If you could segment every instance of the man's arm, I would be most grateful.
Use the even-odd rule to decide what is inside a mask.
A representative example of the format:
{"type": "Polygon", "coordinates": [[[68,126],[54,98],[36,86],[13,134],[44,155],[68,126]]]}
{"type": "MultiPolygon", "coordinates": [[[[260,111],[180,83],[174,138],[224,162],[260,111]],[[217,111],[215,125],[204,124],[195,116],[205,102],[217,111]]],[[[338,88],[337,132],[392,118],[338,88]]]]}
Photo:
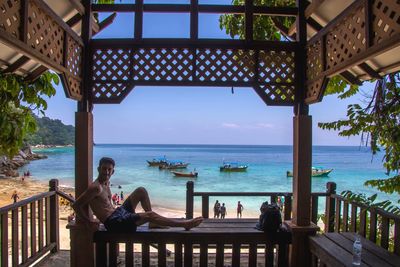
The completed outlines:
{"type": "Polygon", "coordinates": [[[85,208],[93,198],[94,199],[101,191],[101,187],[91,185],[88,189],[83,192],[75,201],[72,205],[72,207],[76,213],[79,218],[83,219],[84,223],[89,227],[95,222],[89,218],[84,210],[84,206],[85,208]]]}

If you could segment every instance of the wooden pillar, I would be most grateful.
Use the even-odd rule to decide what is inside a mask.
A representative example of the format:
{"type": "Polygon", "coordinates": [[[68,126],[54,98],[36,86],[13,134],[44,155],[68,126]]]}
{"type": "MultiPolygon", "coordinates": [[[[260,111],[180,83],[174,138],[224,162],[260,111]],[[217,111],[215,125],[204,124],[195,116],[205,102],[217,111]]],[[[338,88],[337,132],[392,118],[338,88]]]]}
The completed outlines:
{"type": "MultiPolygon", "coordinates": [[[[76,197],[86,190],[93,180],[93,116],[91,112],[76,112],[75,117],[75,127],[76,131],[75,138],[75,193],[76,197]]],[[[69,225],[71,241],[71,267],[85,266],[90,267],[94,266],[94,249],[92,239],[92,232],[88,231],[84,224],[81,224],[81,219],[77,216],[76,225],[69,225]]],[[[92,215],[88,206],[85,211],[90,219],[92,215]]]]}
{"type": "Polygon", "coordinates": [[[186,202],[186,219],[193,219],[194,200],[194,185],[193,181],[188,181],[187,183],[186,202]]]}
{"type": "Polygon", "coordinates": [[[293,207],[292,211],[293,215],[292,220],[284,222],[292,232],[292,243],[289,260],[290,266],[294,267],[311,266],[311,255],[309,245],[309,236],[315,234],[318,229],[316,225],[311,222],[311,176],[312,154],[312,118],[308,114],[308,106],[305,102],[306,88],[306,76],[307,56],[306,51],[307,35],[305,11],[307,1],[303,0],[297,0],[298,11],[296,23],[297,29],[297,47],[295,57],[295,63],[296,75],[295,80],[296,88],[293,124],[293,207]]]}

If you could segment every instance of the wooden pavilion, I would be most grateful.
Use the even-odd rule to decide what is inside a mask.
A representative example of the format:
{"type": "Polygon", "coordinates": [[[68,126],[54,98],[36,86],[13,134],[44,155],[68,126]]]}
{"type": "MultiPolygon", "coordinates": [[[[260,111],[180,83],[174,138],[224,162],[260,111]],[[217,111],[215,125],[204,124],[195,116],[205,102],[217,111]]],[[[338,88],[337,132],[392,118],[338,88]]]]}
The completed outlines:
{"type": "MultiPolygon", "coordinates": [[[[205,5],[198,0],[187,0],[188,4],[147,4],[142,0],[137,0],[131,4],[95,4],[90,0],[0,0],[0,68],[3,73],[15,73],[24,76],[26,80],[33,80],[49,68],[61,76],[66,96],[77,101],[76,123],[75,188],[78,197],[93,180],[93,119],[92,110],[95,104],[120,103],[135,86],[195,86],[248,87],[253,89],[267,105],[293,106],[294,113],[293,122],[293,198],[291,219],[285,222],[291,231],[292,241],[290,259],[291,266],[308,266],[310,261],[309,235],[315,235],[317,228],[312,221],[311,199],[312,121],[308,111],[308,105],[321,101],[329,78],[339,74],[350,83],[360,84],[364,80],[376,79],[400,69],[400,2],[392,0],[297,0],[296,7],[255,6],[252,0],[246,0],[243,6],[205,5]],[[185,13],[190,15],[190,37],[178,39],[143,39],[143,14],[148,12],[167,13],[185,13]],[[241,14],[245,19],[245,40],[215,40],[199,38],[198,18],[201,13],[228,14],[241,14]],[[253,24],[254,16],[294,17],[296,22],[288,29],[276,21],[276,26],[290,41],[253,40],[253,24]],[[112,23],[118,12],[134,13],[134,37],[121,39],[93,39],[94,35],[112,23]],[[111,12],[110,16],[99,22],[94,19],[94,13],[111,12]]],[[[81,228],[79,224],[71,229],[71,266],[94,266],[92,234],[81,228]]],[[[17,256],[13,256],[13,265],[25,266],[28,258],[23,251],[21,264],[17,256]]],[[[49,229],[49,241],[57,243],[56,227],[49,229]]],[[[8,218],[2,215],[2,241],[8,240],[4,230],[8,218]]],[[[394,217],[396,234],[400,231],[400,221],[394,217]]],[[[398,237],[395,241],[395,252],[399,254],[400,242],[398,237]]],[[[2,266],[8,266],[8,260],[2,257],[2,266]]],[[[55,209],[56,201],[48,207],[55,209]]],[[[58,250],[56,245],[47,250],[58,250]]],[[[327,206],[334,207],[330,201],[327,206]]],[[[26,216],[26,209],[21,216],[26,216]]]]}

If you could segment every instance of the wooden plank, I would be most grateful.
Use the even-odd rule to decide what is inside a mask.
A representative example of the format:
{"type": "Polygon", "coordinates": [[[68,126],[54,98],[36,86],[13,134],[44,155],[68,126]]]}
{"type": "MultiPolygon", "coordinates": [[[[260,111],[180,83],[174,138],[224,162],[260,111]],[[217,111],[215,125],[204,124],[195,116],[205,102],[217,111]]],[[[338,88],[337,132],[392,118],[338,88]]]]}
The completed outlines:
{"type": "Polygon", "coordinates": [[[158,266],[162,267],[166,267],[166,254],[167,256],[166,249],[166,244],[164,242],[160,242],[159,244],[158,242],[158,266]]]}
{"type": "Polygon", "coordinates": [[[186,219],[191,219],[193,218],[194,200],[194,194],[193,196],[194,190],[194,185],[193,181],[188,181],[186,185],[186,219]]]}
{"type": "Polygon", "coordinates": [[[35,201],[30,204],[30,235],[31,233],[30,239],[31,255],[34,255],[36,252],[37,242],[36,237],[37,239],[36,232],[36,209],[36,203],[35,201]]]}
{"type": "Polygon", "coordinates": [[[142,246],[142,266],[150,266],[150,248],[149,243],[143,243],[142,246]]]}
{"type": "Polygon", "coordinates": [[[274,265],[274,248],[273,244],[269,243],[266,243],[265,252],[265,266],[268,267],[273,267],[274,265]]]}
{"type": "Polygon", "coordinates": [[[382,217],[381,224],[381,244],[380,244],[382,248],[388,249],[389,245],[389,227],[390,229],[389,219],[385,217],[382,217]]]}
{"type": "Polygon", "coordinates": [[[217,243],[216,254],[216,267],[223,267],[224,265],[224,244],[222,243],[217,243]]]}
{"type": "MultiPolygon", "coordinates": [[[[364,248],[364,244],[367,240],[363,238],[361,238],[361,242],[363,246],[361,261],[366,265],[373,266],[388,267],[393,266],[384,261],[378,257],[374,254],[370,252],[369,251],[368,249],[364,248]]],[[[350,254],[352,254],[354,241],[351,240],[340,234],[334,233],[325,233],[326,237],[344,250],[348,252],[350,254]]],[[[331,255],[335,257],[340,257],[340,255],[331,255]]]]}
{"type": "Polygon", "coordinates": [[[202,217],[205,218],[209,218],[209,197],[207,196],[203,196],[202,199],[202,217]]]}
{"type": "Polygon", "coordinates": [[[117,266],[117,259],[118,255],[117,252],[118,250],[117,243],[113,242],[109,242],[108,245],[108,251],[109,255],[108,260],[108,265],[111,266],[117,266]]]}
{"type": "Polygon", "coordinates": [[[292,197],[290,196],[285,195],[284,202],[284,220],[289,220],[291,219],[292,205],[292,197]]]}
{"type": "Polygon", "coordinates": [[[337,198],[335,200],[335,207],[336,205],[335,212],[335,224],[334,229],[335,227],[335,232],[340,232],[341,222],[341,200],[337,198]]]}
{"type": "Polygon", "coordinates": [[[13,266],[18,266],[19,262],[19,243],[18,218],[19,220],[18,211],[19,213],[18,209],[14,209],[13,211],[12,209],[12,224],[11,222],[12,228],[11,230],[12,236],[11,244],[12,248],[12,262],[13,266]]]}
{"type": "Polygon", "coordinates": [[[177,241],[174,245],[175,255],[175,267],[182,267],[182,243],[178,242],[177,241]]]}
{"type": "Polygon", "coordinates": [[[185,266],[191,267],[193,264],[193,244],[190,242],[185,242],[184,247],[184,266],[187,267],[185,266]]]}
{"type": "Polygon", "coordinates": [[[357,230],[357,206],[355,204],[351,204],[351,220],[350,231],[352,232],[356,232],[357,230]]]}
{"type": "Polygon", "coordinates": [[[43,206],[43,199],[39,199],[41,200],[38,200],[38,248],[40,251],[43,247],[44,239],[44,231],[43,227],[44,223],[43,206]]]}
{"type": "Polygon", "coordinates": [[[323,263],[329,266],[333,266],[338,267],[344,266],[348,267],[352,266],[352,254],[343,251],[341,247],[337,245],[330,240],[324,235],[317,235],[310,238],[310,247],[312,254],[316,255],[320,259],[321,263],[323,263]]]}
{"type": "Polygon", "coordinates": [[[43,249],[39,251],[34,255],[28,258],[26,262],[22,264],[19,265],[19,267],[29,267],[31,266],[46,254],[53,249],[54,249],[55,245],[56,244],[50,244],[50,245],[43,247],[43,249]]]}
{"type": "Polygon", "coordinates": [[[45,198],[45,236],[45,242],[46,246],[50,244],[50,235],[51,227],[50,210],[50,200],[49,198],[45,198]]]}
{"type": "Polygon", "coordinates": [[[143,0],[136,0],[135,20],[134,27],[134,38],[138,40],[142,39],[143,31],[143,0]]]}
{"type": "Polygon", "coordinates": [[[370,223],[369,236],[369,240],[375,243],[376,243],[377,237],[377,216],[376,211],[372,208],[370,211],[370,223]]]}
{"type": "Polygon", "coordinates": [[[349,205],[348,201],[344,201],[343,206],[343,215],[342,219],[343,225],[343,232],[347,232],[348,230],[348,211],[349,205]]]}
{"type": "Polygon", "coordinates": [[[27,206],[23,206],[21,211],[22,215],[21,222],[21,231],[22,247],[21,251],[22,257],[22,262],[24,262],[27,260],[28,256],[28,217],[27,206]]]}
{"type": "Polygon", "coordinates": [[[8,212],[3,212],[5,213],[1,213],[1,256],[2,254],[1,261],[1,266],[8,266],[8,217],[8,212]],[[7,255],[7,256],[3,256],[6,255],[7,255]]]}
{"type": "Polygon", "coordinates": [[[366,231],[367,215],[367,210],[363,208],[361,208],[360,213],[360,225],[359,234],[364,237],[366,236],[366,231]]]}
{"type": "Polygon", "coordinates": [[[400,255],[400,220],[395,220],[394,229],[394,253],[398,255],[400,255]]]}
{"type": "Polygon", "coordinates": [[[257,265],[257,244],[255,243],[250,243],[249,246],[249,267],[256,267],[257,265]]]}
{"type": "MultiPolygon", "coordinates": [[[[372,253],[393,266],[400,266],[400,257],[377,245],[369,240],[363,239],[363,250],[365,249],[372,253]]],[[[355,241],[354,233],[346,232],[348,233],[341,233],[341,235],[353,242],[355,241]]]]}
{"type": "Polygon", "coordinates": [[[311,211],[311,221],[316,224],[318,223],[318,198],[320,197],[312,195],[312,199],[311,204],[312,204],[311,211]]]}
{"type": "Polygon", "coordinates": [[[233,243],[232,254],[232,267],[240,267],[240,251],[241,245],[242,244],[234,242],[236,243],[233,243]]]}
{"type": "Polygon", "coordinates": [[[95,256],[96,262],[96,267],[106,267],[107,265],[107,246],[106,242],[98,242],[95,244],[96,254],[96,258],[95,256]]]}
{"type": "Polygon", "coordinates": [[[200,266],[203,267],[207,267],[208,265],[208,247],[207,243],[201,243],[200,246],[200,266]]]}
{"type": "Polygon", "coordinates": [[[126,242],[125,245],[125,261],[126,267],[133,267],[134,265],[134,252],[133,243],[131,242],[126,242]]]}

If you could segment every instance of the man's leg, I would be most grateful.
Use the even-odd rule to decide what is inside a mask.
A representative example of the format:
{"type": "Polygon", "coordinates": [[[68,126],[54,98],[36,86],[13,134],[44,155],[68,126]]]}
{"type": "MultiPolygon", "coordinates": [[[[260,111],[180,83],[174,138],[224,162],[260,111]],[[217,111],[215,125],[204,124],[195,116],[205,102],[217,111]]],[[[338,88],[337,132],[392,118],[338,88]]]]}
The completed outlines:
{"type": "Polygon", "coordinates": [[[139,202],[140,202],[141,205],[144,211],[147,212],[152,210],[151,205],[150,199],[147,190],[143,187],[139,187],[135,189],[126,200],[127,201],[129,201],[132,208],[132,212],[135,212],[135,210],[139,202]]]}
{"type": "Polygon", "coordinates": [[[203,221],[203,217],[199,217],[189,220],[179,220],[167,218],[160,215],[152,211],[147,211],[149,212],[139,213],[137,214],[141,217],[140,218],[136,223],[138,226],[148,222],[151,223],[162,226],[178,227],[182,227],[186,229],[187,230],[197,226],[203,221]]]}

